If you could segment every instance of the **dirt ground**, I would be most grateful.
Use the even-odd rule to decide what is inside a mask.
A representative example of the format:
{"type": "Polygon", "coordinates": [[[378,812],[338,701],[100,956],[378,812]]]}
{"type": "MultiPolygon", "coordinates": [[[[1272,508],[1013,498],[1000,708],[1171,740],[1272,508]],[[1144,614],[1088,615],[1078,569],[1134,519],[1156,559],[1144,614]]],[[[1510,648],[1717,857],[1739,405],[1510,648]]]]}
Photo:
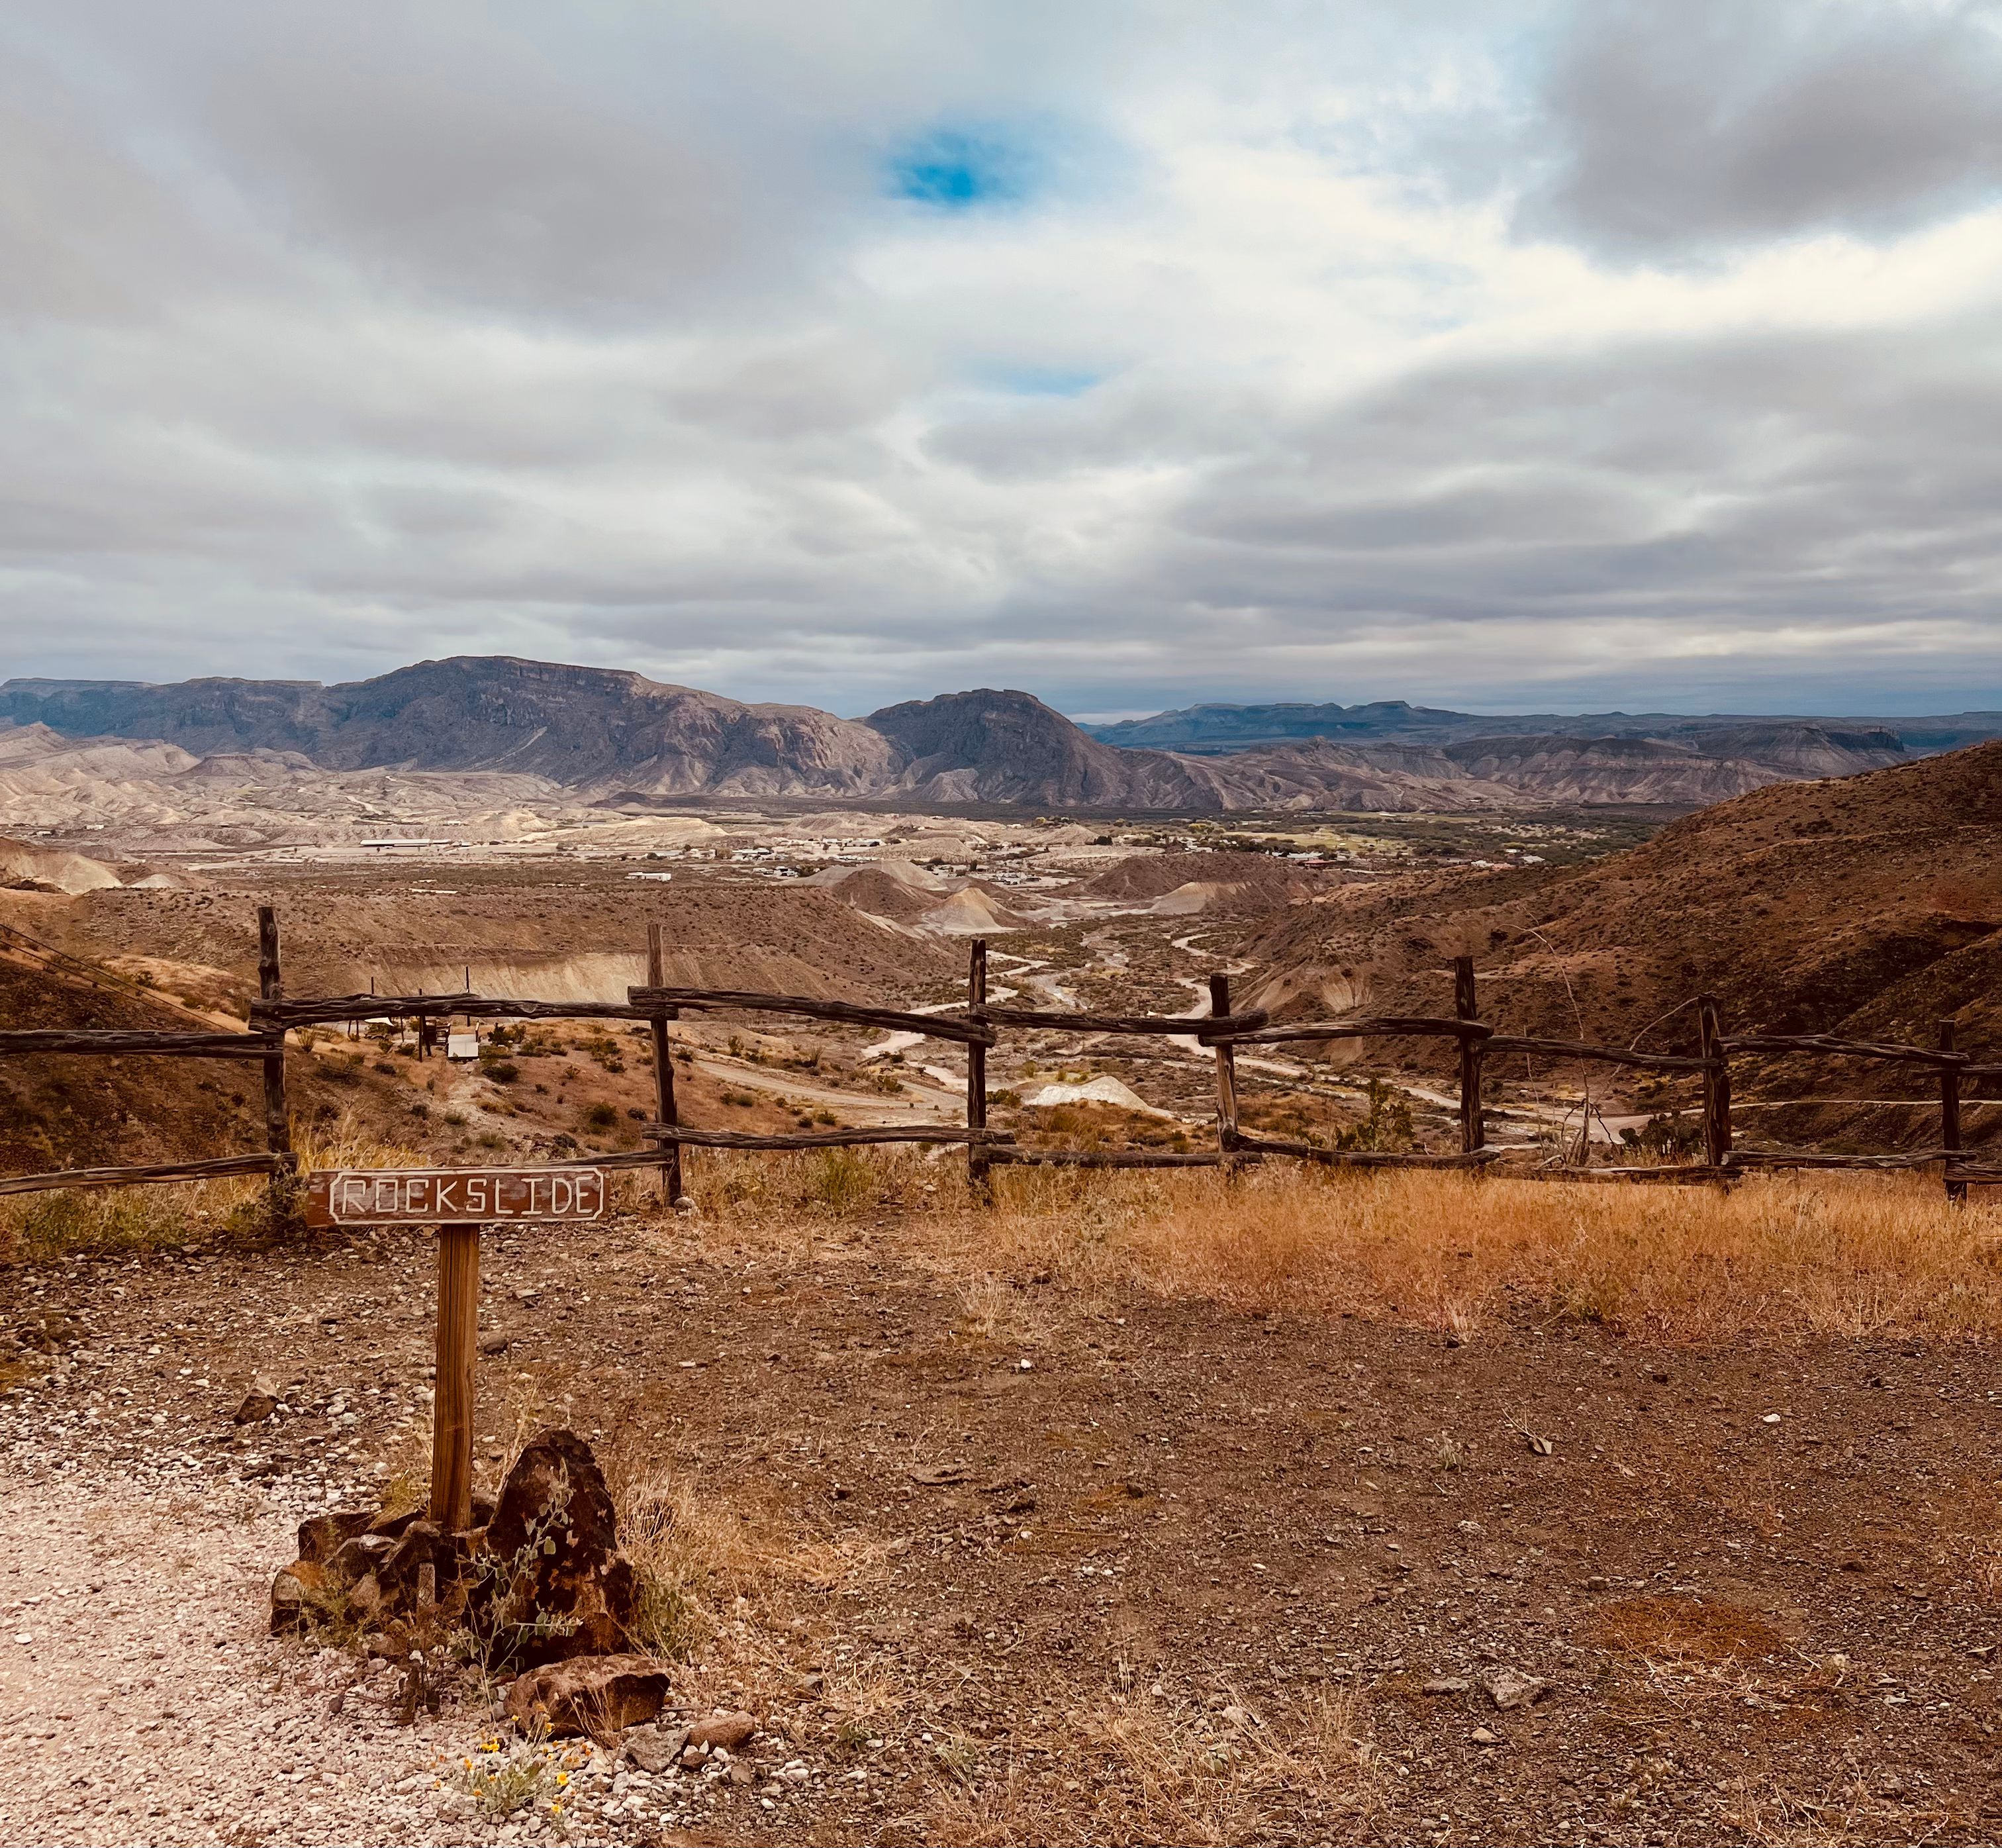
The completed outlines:
{"type": "MultiPolygon", "coordinates": [[[[748,1229],[722,1212],[490,1239],[485,1259],[480,1466],[490,1480],[518,1422],[568,1421],[621,1468],[666,1469],[703,1512],[713,1558],[693,1658],[681,1671],[690,1708],[742,1703],[761,1717],[759,1778],[608,1821],[574,1808],[570,1839],[919,1843],[938,1840],[1983,1841],[2002,1833],[1994,1756],[1998,1405],[1985,1351],[1835,1341],[1717,1351],[1655,1350],[1526,1311],[1467,1343],[1358,1319],[1297,1320],[950,1261],[922,1212],[748,1229]],[[1509,1706],[1512,1676],[1548,1684],[1509,1706]]],[[[9,1534],[91,1486],[238,1531],[228,1574],[166,1599],[137,1716],[94,1654],[99,1588],[16,1549],[6,1567],[0,1721],[25,1759],[0,1806],[8,1839],[73,1839],[90,1786],[174,1763],[225,1648],[260,1663],[274,1703],[321,1658],[260,1635],[287,1518],[421,1462],[433,1302],[428,1239],[390,1234],[271,1254],[207,1247],[18,1268],[7,1279],[15,1317],[58,1349],[18,1365],[2,1412],[12,1459],[0,1516],[9,1534]],[[305,1410],[288,1424],[238,1428],[228,1414],[260,1369],[305,1410]],[[64,1581],[26,1605],[34,1573],[64,1581]]],[[[318,1840],[318,1784],[263,1783],[249,1808],[169,1774],[147,1785],[137,1839],[318,1840]]],[[[344,1775],[399,1789],[491,1728],[471,1693],[417,1741],[358,1695],[329,1732],[344,1775]]],[[[384,1840],[495,1839],[422,1808],[382,1815],[384,1840]]]]}

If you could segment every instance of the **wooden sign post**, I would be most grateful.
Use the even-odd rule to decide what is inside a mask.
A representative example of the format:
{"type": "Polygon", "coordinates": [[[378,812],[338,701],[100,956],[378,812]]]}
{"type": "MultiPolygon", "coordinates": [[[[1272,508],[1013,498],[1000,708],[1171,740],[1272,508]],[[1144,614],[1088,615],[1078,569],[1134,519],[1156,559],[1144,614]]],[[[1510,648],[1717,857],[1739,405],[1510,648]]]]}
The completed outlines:
{"type": "Polygon", "coordinates": [[[606,1174],[591,1167],[549,1166],[514,1169],[326,1170],[309,1177],[305,1217],[309,1225],[322,1227],[435,1222],[439,1228],[433,1451],[430,1517],[448,1532],[470,1525],[481,1224],[589,1222],[603,1216],[608,1192],[606,1174]]]}

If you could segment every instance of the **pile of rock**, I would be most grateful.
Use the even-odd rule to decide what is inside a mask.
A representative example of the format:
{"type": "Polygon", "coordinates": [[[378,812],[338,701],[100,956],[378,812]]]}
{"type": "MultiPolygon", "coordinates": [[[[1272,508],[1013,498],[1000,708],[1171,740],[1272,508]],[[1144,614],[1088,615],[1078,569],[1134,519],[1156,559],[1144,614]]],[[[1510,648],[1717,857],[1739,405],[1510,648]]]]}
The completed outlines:
{"type": "Polygon", "coordinates": [[[417,1511],[337,1510],[311,1517],[298,1527],[299,1557],[277,1574],[271,1595],[272,1633],[399,1630],[438,1641],[462,1626],[479,1639],[490,1664],[518,1670],[507,1710],[525,1728],[540,1723],[553,1735],[580,1733],[601,1738],[654,1721],[670,1689],[666,1665],[626,1651],[640,1587],[632,1564],[619,1550],[616,1505],[590,1446],[571,1431],[550,1428],[525,1445],[493,1502],[476,1497],[471,1527],[449,1532],[417,1511]]]}

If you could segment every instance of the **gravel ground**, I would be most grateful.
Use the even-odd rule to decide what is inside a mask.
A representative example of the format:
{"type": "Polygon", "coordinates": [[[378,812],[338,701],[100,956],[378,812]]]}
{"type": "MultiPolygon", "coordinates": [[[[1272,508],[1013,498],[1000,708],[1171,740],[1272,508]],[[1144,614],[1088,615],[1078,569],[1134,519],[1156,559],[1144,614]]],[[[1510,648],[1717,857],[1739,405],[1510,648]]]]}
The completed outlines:
{"type": "Polygon", "coordinates": [[[405,1728],[389,1724],[397,1678],[384,1663],[358,1680],[354,1658],[331,1649],[307,1654],[270,1640],[260,1622],[272,1559],[284,1553],[291,1522],[275,1508],[244,1518],[237,1493],[138,1480],[72,1458],[62,1469],[35,1470],[37,1445],[16,1416],[9,1487],[0,1498],[0,1610],[4,1610],[0,1725],[16,1742],[14,1761],[0,1785],[0,1837],[15,1843],[442,1842],[464,1838],[438,1815],[438,1767],[472,1749],[477,1721],[463,1714],[405,1728]]]}

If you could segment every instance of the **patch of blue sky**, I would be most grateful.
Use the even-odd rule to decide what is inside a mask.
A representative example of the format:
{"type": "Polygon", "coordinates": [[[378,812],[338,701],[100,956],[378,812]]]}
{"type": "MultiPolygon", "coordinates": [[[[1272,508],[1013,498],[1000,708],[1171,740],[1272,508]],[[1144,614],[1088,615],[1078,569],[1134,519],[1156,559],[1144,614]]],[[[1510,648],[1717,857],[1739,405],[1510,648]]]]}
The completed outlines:
{"type": "Polygon", "coordinates": [[[1022,131],[995,124],[937,127],[903,145],[890,156],[887,178],[888,189],[895,197],[948,213],[1020,204],[1038,189],[1041,164],[1034,138],[1022,131]]]}

